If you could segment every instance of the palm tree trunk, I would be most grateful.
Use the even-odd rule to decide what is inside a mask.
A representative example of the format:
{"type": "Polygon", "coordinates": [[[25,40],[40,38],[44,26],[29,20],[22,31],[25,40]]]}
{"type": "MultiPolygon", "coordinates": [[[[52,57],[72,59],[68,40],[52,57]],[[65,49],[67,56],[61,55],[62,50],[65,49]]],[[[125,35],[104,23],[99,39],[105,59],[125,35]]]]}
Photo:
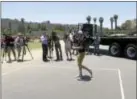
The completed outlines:
{"type": "Polygon", "coordinates": [[[117,28],[117,19],[116,21],[116,30],[117,28]]]}
{"type": "Polygon", "coordinates": [[[103,25],[104,24],[100,23],[100,36],[104,35],[103,34],[103,25]]]}
{"type": "Polygon", "coordinates": [[[115,20],[115,29],[117,29],[117,20],[115,20]]]}
{"type": "Polygon", "coordinates": [[[113,31],[113,22],[111,22],[111,28],[113,31]]]}

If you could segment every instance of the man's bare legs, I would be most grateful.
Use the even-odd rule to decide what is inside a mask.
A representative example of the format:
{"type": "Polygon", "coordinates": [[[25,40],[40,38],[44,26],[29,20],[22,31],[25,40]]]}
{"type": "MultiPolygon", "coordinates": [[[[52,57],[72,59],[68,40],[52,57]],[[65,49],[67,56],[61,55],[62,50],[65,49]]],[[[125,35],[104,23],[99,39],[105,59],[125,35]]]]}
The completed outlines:
{"type": "Polygon", "coordinates": [[[92,71],[90,69],[83,65],[82,64],[83,61],[85,56],[85,52],[81,52],[83,53],[79,53],[77,60],[79,69],[79,77],[82,77],[82,68],[86,70],[90,73],[90,74],[92,78],[92,71]]]}

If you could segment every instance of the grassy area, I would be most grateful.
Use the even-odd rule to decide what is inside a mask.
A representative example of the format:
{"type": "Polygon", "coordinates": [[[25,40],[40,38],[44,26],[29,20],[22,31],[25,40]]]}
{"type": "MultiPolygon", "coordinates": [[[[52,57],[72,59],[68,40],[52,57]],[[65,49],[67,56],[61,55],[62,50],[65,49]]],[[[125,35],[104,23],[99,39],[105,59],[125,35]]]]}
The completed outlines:
{"type": "Polygon", "coordinates": [[[28,45],[31,50],[34,49],[40,49],[41,47],[41,43],[39,42],[29,42],[28,45]]]}

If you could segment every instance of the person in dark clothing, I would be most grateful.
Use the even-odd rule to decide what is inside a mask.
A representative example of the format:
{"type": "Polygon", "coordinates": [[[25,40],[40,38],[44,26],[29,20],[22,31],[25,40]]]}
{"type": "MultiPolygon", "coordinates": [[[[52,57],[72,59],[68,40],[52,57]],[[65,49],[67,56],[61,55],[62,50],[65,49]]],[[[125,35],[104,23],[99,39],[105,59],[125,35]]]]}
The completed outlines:
{"type": "Polygon", "coordinates": [[[99,57],[100,53],[99,45],[100,43],[100,38],[98,33],[97,32],[95,36],[94,47],[94,55],[98,55],[99,57]]]}
{"type": "Polygon", "coordinates": [[[56,35],[56,32],[52,32],[52,39],[54,43],[55,47],[56,55],[56,61],[63,60],[62,53],[62,51],[59,37],[56,35]]]}
{"type": "Polygon", "coordinates": [[[43,57],[42,57],[44,62],[50,61],[47,59],[48,49],[48,42],[47,38],[45,34],[44,34],[39,38],[41,39],[42,47],[43,57]]]}
{"type": "Polygon", "coordinates": [[[11,50],[13,53],[14,59],[16,62],[16,55],[15,51],[14,40],[11,36],[5,35],[5,40],[4,40],[6,48],[8,55],[9,62],[8,60],[9,64],[11,61],[11,50]]]}

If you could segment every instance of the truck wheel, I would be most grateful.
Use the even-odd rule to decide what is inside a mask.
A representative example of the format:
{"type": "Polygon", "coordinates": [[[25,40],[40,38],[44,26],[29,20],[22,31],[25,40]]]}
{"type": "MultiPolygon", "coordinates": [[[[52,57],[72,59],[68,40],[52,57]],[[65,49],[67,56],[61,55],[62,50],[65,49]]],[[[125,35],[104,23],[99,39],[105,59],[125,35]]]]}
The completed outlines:
{"type": "Polygon", "coordinates": [[[119,44],[118,43],[114,43],[110,45],[109,49],[109,53],[113,56],[120,56],[121,52],[121,48],[119,44]]]}
{"type": "Polygon", "coordinates": [[[125,51],[125,56],[128,58],[133,59],[137,58],[137,46],[133,44],[128,44],[126,47],[124,53],[125,51]]]}

